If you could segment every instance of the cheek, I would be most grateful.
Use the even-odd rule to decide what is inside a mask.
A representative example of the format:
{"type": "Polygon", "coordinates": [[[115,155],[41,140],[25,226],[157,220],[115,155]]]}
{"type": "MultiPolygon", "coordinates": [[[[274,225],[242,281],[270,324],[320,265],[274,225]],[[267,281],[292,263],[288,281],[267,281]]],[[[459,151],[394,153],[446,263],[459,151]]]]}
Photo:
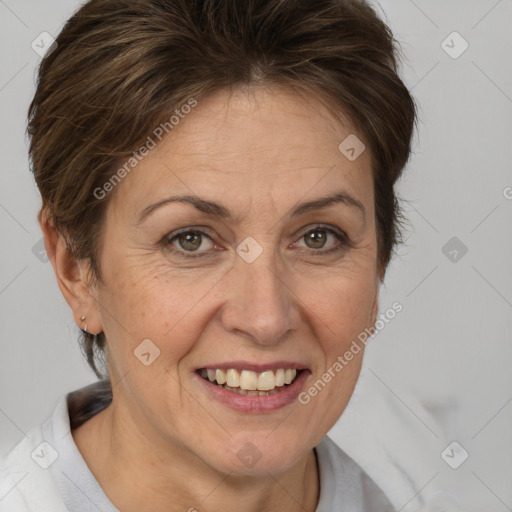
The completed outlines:
{"type": "MultiPolygon", "coordinates": [[[[114,285],[109,286],[109,292],[103,296],[109,320],[104,328],[108,338],[113,344],[112,351],[121,352],[130,355],[143,340],[149,339],[160,351],[161,359],[168,368],[175,365],[194,345],[211,316],[205,309],[209,297],[222,275],[217,272],[215,276],[183,271],[171,271],[167,265],[151,265],[147,264],[118,269],[110,276],[114,285]]],[[[129,358],[127,364],[134,362],[129,358]]]]}
{"type": "Polygon", "coordinates": [[[323,285],[321,286],[310,284],[309,294],[305,289],[303,293],[304,301],[317,319],[316,324],[321,323],[326,330],[327,336],[322,338],[331,345],[333,350],[342,350],[346,343],[350,343],[362,331],[371,323],[372,310],[377,291],[377,286],[372,273],[368,273],[357,276],[341,275],[332,275],[329,279],[317,281],[323,285]]]}
{"type": "Polygon", "coordinates": [[[345,409],[352,395],[360,373],[365,346],[358,341],[358,335],[369,326],[375,291],[375,286],[370,279],[362,279],[352,280],[339,277],[325,286],[323,293],[310,294],[307,301],[311,306],[311,321],[316,327],[315,337],[321,349],[322,360],[300,397],[301,403],[305,407],[304,412],[312,423],[316,425],[315,430],[323,435],[331,429],[345,409]]]}
{"type": "Polygon", "coordinates": [[[351,359],[341,372],[334,372],[336,376],[328,387],[337,388],[340,396],[351,390],[358,377],[365,346],[358,341],[358,336],[371,325],[374,302],[378,290],[374,275],[368,270],[367,272],[338,274],[322,281],[323,286],[314,286],[304,302],[308,304],[311,312],[311,323],[317,327],[316,338],[321,346],[324,358],[324,368],[319,369],[320,373],[326,372],[339,357],[343,357],[355,341],[361,348],[356,355],[348,355],[351,359]]]}

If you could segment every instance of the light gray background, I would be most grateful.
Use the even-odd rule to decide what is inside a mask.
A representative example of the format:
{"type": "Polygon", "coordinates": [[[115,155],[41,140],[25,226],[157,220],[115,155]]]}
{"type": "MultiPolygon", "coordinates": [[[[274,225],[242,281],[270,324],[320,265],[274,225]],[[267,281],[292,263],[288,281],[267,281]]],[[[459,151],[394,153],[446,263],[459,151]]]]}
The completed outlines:
{"type": "MultiPolygon", "coordinates": [[[[399,185],[410,224],[405,243],[391,265],[381,295],[382,313],[395,301],[403,303],[403,311],[370,342],[362,374],[350,406],[329,435],[373,475],[401,510],[512,511],[512,273],[512,61],[512,0],[383,0],[378,5],[404,49],[403,78],[419,103],[420,128],[414,140],[414,154],[399,185]],[[470,454],[468,460],[456,470],[449,467],[440,454],[454,440],[470,454]],[[470,46],[459,58],[451,58],[441,44],[455,30],[470,46]],[[454,235],[467,247],[468,253],[452,262],[441,250],[454,235]],[[404,472],[419,492],[416,496],[397,484],[404,472]]],[[[55,36],[80,2],[65,0],[48,2],[0,0],[1,75],[0,80],[2,179],[0,190],[1,261],[0,270],[0,434],[0,453],[6,453],[27,431],[50,415],[60,395],[95,380],[76,344],[78,329],[57,286],[50,263],[40,261],[31,250],[42,237],[36,218],[41,199],[28,168],[25,116],[34,88],[35,69],[40,59],[30,45],[43,30],[55,36]]],[[[462,42],[452,35],[446,43],[457,53],[462,42]]]]}

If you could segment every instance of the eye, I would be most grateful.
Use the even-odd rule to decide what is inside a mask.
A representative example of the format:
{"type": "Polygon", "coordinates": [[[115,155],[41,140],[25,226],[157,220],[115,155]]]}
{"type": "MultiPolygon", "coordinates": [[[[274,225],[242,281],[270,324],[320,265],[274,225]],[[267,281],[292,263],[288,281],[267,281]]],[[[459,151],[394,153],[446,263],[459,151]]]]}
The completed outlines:
{"type": "MultiPolygon", "coordinates": [[[[164,245],[170,252],[180,257],[187,258],[193,258],[213,255],[213,250],[216,246],[211,237],[203,231],[198,229],[193,229],[189,227],[177,233],[174,233],[163,239],[164,245]]],[[[311,249],[310,253],[314,255],[321,255],[339,252],[346,250],[351,244],[349,237],[342,231],[320,225],[318,225],[313,228],[305,232],[298,241],[293,244],[294,247],[300,247],[299,241],[304,240],[307,248],[311,249]],[[333,243],[328,245],[330,239],[333,243]]]]}
{"type": "Polygon", "coordinates": [[[204,256],[214,245],[210,237],[202,231],[198,230],[187,229],[166,238],[166,244],[172,253],[185,257],[197,257],[204,256]],[[171,246],[175,247],[180,250],[174,250],[171,246]],[[191,253],[198,253],[196,254],[189,254],[191,253]]]}
{"type": "MultiPolygon", "coordinates": [[[[350,245],[350,241],[347,235],[343,232],[319,225],[314,228],[309,230],[299,239],[304,241],[307,247],[314,250],[311,252],[315,255],[321,255],[329,253],[339,252],[345,250],[350,245]],[[335,242],[326,248],[325,247],[329,239],[333,240],[335,242]]],[[[294,245],[298,243],[297,241],[294,245]]]]}

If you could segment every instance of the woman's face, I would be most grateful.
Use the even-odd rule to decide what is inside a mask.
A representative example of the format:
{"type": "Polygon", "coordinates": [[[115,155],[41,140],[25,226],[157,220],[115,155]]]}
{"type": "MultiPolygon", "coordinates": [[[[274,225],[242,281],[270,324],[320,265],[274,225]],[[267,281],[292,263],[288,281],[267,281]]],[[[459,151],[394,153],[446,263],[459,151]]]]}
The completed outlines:
{"type": "Polygon", "coordinates": [[[321,103],[285,90],[261,88],[231,93],[221,91],[201,101],[115,188],[108,207],[100,257],[105,286],[93,289],[98,324],[107,336],[117,421],[165,454],[181,449],[221,472],[250,475],[281,472],[294,465],[327,433],[345,409],[359,375],[363,350],[339,371],[333,371],[333,364],[344,355],[359,333],[375,321],[379,285],[373,188],[369,150],[342,153],[338,146],[356,130],[335,120],[321,103]],[[247,395],[226,390],[200,376],[202,368],[221,380],[223,373],[234,388],[239,374],[245,388],[274,388],[291,369],[301,369],[295,383],[269,395],[264,391],[247,395]],[[325,374],[331,375],[316,394],[307,391],[325,374]],[[303,205],[338,194],[338,200],[321,205],[303,205]],[[166,201],[175,196],[189,196],[190,201],[166,201]]]}

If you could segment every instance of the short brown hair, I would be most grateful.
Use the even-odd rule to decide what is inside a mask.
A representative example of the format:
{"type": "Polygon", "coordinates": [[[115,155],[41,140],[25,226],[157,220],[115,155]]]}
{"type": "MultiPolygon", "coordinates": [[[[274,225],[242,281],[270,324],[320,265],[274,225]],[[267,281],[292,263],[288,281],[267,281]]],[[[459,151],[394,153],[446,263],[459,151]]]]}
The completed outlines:
{"type": "MultiPolygon", "coordinates": [[[[400,207],[393,187],[408,160],[416,116],[415,102],[398,74],[399,46],[388,27],[365,0],[89,0],[69,19],[56,39],[57,46],[41,61],[36,92],[28,112],[28,129],[32,169],[43,200],[43,208],[67,241],[69,249],[77,259],[89,259],[95,280],[101,282],[99,259],[102,229],[108,198],[98,198],[93,192],[112,178],[113,172],[141,147],[152,130],[192,97],[197,100],[216,90],[244,85],[277,85],[297,88],[323,99],[331,110],[346,114],[369,144],[373,161],[379,266],[384,274],[399,236],[400,207]]],[[[102,354],[106,339],[102,333],[95,338],[87,333],[81,342],[90,365],[100,378],[93,349],[102,354]]]]}

